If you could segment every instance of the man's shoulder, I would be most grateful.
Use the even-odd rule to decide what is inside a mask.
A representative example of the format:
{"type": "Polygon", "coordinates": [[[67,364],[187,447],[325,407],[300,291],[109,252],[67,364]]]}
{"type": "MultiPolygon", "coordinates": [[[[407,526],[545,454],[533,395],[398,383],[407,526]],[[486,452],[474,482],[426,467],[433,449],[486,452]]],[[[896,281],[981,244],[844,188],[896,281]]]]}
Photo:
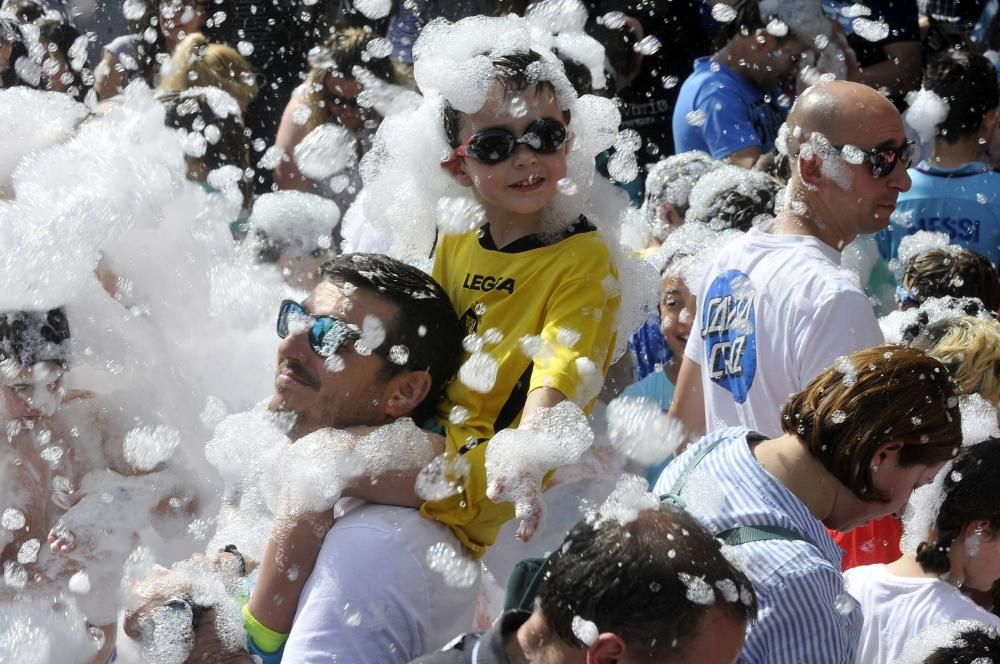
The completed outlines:
{"type": "Polygon", "coordinates": [[[696,106],[702,106],[710,100],[733,99],[745,100],[749,98],[755,99],[763,94],[764,90],[759,90],[747,82],[741,79],[726,67],[713,62],[701,68],[696,68],[685,82],[687,92],[696,106]]]}

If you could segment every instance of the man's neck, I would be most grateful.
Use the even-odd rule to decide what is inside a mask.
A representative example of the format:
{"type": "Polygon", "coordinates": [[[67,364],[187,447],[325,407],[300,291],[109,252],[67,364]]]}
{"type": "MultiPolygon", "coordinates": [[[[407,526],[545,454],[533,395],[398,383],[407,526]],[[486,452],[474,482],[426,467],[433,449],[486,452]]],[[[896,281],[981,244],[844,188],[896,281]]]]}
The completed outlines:
{"type": "Polygon", "coordinates": [[[977,136],[962,139],[952,144],[940,138],[936,140],[933,156],[930,161],[936,167],[951,169],[960,167],[970,162],[978,161],[982,155],[984,146],[980,145],[977,136]]]}
{"type": "MultiPolygon", "coordinates": [[[[771,234],[780,235],[795,235],[815,237],[839,252],[857,236],[846,237],[830,224],[817,221],[817,216],[807,209],[802,213],[797,213],[789,206],[775,218],[768,230],[771,234]]],[[[820,215],[829,218],[834,218],[828,215],[820,215]]]]}
{"type": "Polygon", "coordinates": [[[494,244],[497,249],[502,249],[516,241],[526,237],[540,233],[543,228],[541,213],[529,215],[521,215],[502,210],[487,210],[487,218],[489,222],[489,232],[494,244]]]}

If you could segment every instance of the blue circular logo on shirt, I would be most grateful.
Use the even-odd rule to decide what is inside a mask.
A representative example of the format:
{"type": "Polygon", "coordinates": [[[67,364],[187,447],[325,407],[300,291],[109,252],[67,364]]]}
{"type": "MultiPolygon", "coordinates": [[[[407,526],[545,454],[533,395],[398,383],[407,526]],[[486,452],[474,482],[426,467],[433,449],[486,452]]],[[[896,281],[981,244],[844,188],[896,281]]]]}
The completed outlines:
{"type": "Polygon", "coordinates": [[[739,270],[729,270],[714,279],[707,292],[701,312],[702,318],[701,336],[704,340],[707,370],[712,381],[731,393],[737,403],[744,403],[754,380],[756,369],[755,308],[755,292],[749,277],[739,270]]]}

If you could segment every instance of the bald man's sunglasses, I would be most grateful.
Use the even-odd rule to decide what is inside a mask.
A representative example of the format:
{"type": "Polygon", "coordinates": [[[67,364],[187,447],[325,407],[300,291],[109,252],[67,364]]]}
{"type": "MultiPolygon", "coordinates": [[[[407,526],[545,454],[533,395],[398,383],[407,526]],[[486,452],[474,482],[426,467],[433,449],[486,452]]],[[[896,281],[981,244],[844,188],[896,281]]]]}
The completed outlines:
{"type": "MultiPolygon", "coordinates": [[[[890,175],[898,165],[902,164],[904,168],[908,168],[917,155],[919,147],[910,140],[906,140],[899,148],[877,148],[862,152],[869,167],[871,174],[876,178],[881,178],[890,175]]],[[[839,150],[843,150],[845,146],[833,146],[839,150]]]]}

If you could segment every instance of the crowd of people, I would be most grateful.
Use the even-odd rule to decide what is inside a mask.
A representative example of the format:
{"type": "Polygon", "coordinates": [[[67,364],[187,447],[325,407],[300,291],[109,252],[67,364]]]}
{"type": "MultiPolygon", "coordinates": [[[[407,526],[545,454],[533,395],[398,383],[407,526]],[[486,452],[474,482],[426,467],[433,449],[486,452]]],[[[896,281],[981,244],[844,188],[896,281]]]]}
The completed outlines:
{"type": "Polygon", "coordinates": [[[102,45],[76,27],[74,3],[4,0],[0,12],[0,254],[0,419],[8,443],[0,453],[0,661],[88,664],[197,662],[819,664],[982,664],[1000,656],[1000,11],[996,0],[933,2],[922,0],[405,0],[125,0],[119,6],[129,31],[102,45]]]}

